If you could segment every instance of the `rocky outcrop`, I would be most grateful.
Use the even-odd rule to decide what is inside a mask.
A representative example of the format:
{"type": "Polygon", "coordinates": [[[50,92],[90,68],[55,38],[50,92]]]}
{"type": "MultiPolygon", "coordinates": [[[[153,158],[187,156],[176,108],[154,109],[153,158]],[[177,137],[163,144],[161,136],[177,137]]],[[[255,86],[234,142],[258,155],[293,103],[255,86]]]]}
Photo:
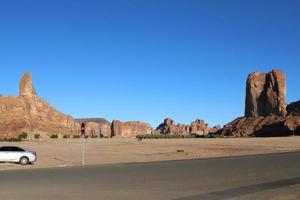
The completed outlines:
{"type": "Polygon", "coordinates": [[[166,118],[163,123],[159,125],[156,129],[155,133],[160,134],[169,134],[184,135],[189,134],[190,130],[190,126],[188,125],[182,124],[178,124],[174,122],[175,121],[169,118],[166,118]]]}
{"type": "Polygon", "coordinates": [[[242,117],[237,119],[224,126],[222,132],[224,136],[245,137],[251,136],[256,137],[284,136],[293,134],[292,133],[292,131],[286,126],[285,125],[286,119],[287,118],[279,116],[272,115],[265,117],[261,116],[255,117],[248,117],[250,118],[242,117]]]}
{"type": "Polygon", "coordinates": [[[20,82],[19,91],[20,89],[19,95],[22,96],[31,97],[35,97],[37,94],[32,82],[32,74],[30,73],[25,73],[23,77],[20,82]]]}
{"type": "Polygon", "coordinates": [[[300,101],[299,101],[291,103],[287,107],[288,115],[285,122],[285,126],[289,128],[289,130],[293,131],[293,134],[297,134],[300,135],[300,101]]]}
{"type": "Polygon", "coordinates": [[[23,77],[20,83],[20,96],[16,96],[0,97],[0,134],[11,135],[13,136],[25,132],[31,137],[35,134],[40,134],[42,137],[48,134],[61,134],[59,135],[70,134],[68,135],[78,134],[78,128],[75,121],[71,116],[63,114],[54,108],[48,103],[40,97],[36,96],[36,92],[32,83],[31,74],[27,72],[23,77]]]}
{"type": "Polygon", "coordinates": [[[210,128],[208,124],[204,121],[199,119],[197,119],[190,124],[191,125],[179,124],[175,123],[173,119],[168,118],[166,119],[165,119],[163,123],[158,126],[155,131],[156,134],[167,134],[184,135],[188,135],[192,134],[203,135],[208,134],[213,132],[214,133],[218,131],[220,127],[221,126],[215,126],[214,128],[210,128]]]}
{"type": "Polygon", "coordinates": [[[287,108],[288,115],[295,116],[300,116],[300,101],[296,101],[298,102],[294,102],[288,105],[287,108]]]}
{"type": "Polygon", "coordinates": [[[147,134],[152,134],[153,129],[152,128],[149,124],[143,122],[135,121],[122,122],[118,120],[114,120],[111,124],[111,133],[112,137],[134,137],[138,135],[147,134]]]}
{"type": "Polygon", "coordinates": [[[209,126],[204,120],[197,119],[191,123],[190,128],[190,134],[194,134],[203,135],[210,133],[211,129],[209,126]]]}
{"type": "Polygon", "coordinates": [[[245,115],[244,117],[240,117],[224,126],[220,133],[225,136],[243,137],[246,136],[261,136],[265,137],[272,136],[284,136],[291,135],[300,130],[299,103],[293,103],[288,106],[286,104],[286,81],[284,72],[280,70],[272,70],[270,73],[266,74],[258,72],[253,73],[248,76],[246,91],[246,98],[245,115]]]}
{"type": "Polygon", "coordinates": [[[247,80],[246,93],[246,100],[245,117],[249,117],[268,116],[272,114],[279,116],[284,116],[287,114],[286,107],[286,86],[285,73],[280,70],[273,70],[267,74],[259,72],[255,72],[249,75],[247,80]]]}
{"type": "Polygon", "coordinates": [[[86,134],[90,136],[104,137],[109,138],[107,137],[111,137],[111,126],[110,122],[103,118],[82,118],[80,119],[76,119],[76,121],[78,124],[85,123],[86,130],[86,134]]]}

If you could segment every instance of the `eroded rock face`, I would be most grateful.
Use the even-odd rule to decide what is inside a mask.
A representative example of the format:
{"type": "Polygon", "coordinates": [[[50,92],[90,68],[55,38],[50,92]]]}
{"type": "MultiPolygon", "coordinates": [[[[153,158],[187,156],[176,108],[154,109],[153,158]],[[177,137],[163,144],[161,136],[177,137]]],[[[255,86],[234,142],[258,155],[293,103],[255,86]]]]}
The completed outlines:
{"type": "Polygon", "coordinates": [[[90,136],[106,137],[111,137],[111,126],[110,122],[103,118],[85,118],[83,119],[76,119],[76,121],[78,124],[85,123],[86,129],[86,134],[90,136]]]}
{"type": "Polygon", "coordinates": [[[287,127],[291,132],[292,130],[293,134],[300,135],[300,116],[293,116],[291,115],[287,117],[285,121],[285,125],[284,123],[285,127],[287,127]]]}
{"type": "Polygon", "coordinates": [[[19,91],[20,89],[19,95],[22,96],[26,96],[31,97],[36,96],[36,91],[33,85],[32,80],[32,74],[30,73],[25,73],[20,83],[19,91]]]}
{"type": "Polygon", "coordinates": [[[41,134],[42,137],[48,134],[61,134],[59,135],[70,134],[68,135],[78,134],[78,128],[75,121],[71,116],[63,114],[51,106],[51,105],[41,98],[36,96],[36,92],[32,83],[31,74],[27,72],[23,77],[20,83],[20,96],[0,97],[0,134],[6,134],[17,135],[26,132],[31,138],[35,134],[41,134]]]}
{"type": "Polygon", "coordinates": [[[193,134],[206,134],[210,133],[211,129],[208,125],[204,120],[197,119],[191,123],[190,128],[190,133],[193,134]]]}
{"type": "Polygon", "coordinates": [[[287,107],[288,115],[285,122],[285,127],[286,125],[289,129],[289,130],[293,131],[293,134],[297,134],[300,135],[300,101],[299,101],[291,103],[287,107]]]}
{"type": "Polygon", "coordinates": [[[225,136],[244,137],[253,136],[257,137],[284,136],[292,134],[291,130],[287,127],[285,126],[286,118],[284,117],[271,115],[266,117],[261,116],[257,117],[252,117],[246,118],[244,117],[238,118],[232,122],[231,122],[223,127],[222,134],[225,136]]]}
{"type": "Polygon", "coordinates": [[[166,134],[185,135],[195,134],[202,135],[208,134],[214,132],[216,132],[217,131],[219,127],[217,126],[213,128],[209,127],[209,125],[203,120],[197,119],[190,124],[191,125],[179,124],[175,123],[173,119],[168,118],[166,119],[165,119],[163,123],[158,126],[155,131],[156,134],[166,134]]]}
{"type": "Polygon", "coordinates": [[[246,93],[245,117],[249,117],[268,116],[272,114],[279,116],[284,116],[287,114],[286,107],[287,107],[286,102],[286,84],[285,73],[280,70],[273,70],[267,74],[259,72],[255,72],[249,75],[247,80],[246,93]]]}
{"type": "Polygon", "coordinates": [[[185,125],[177,124],[170,118],[166,118],[163,123],[158,126],[156,130],[158,132],[156,133],[165,134],[171,133],[174,134],[181,134],[181,133],[186,131],[186,128],[188,132],[189,131],[189,127],[185,127],[185,125]]]}
{"type": "Polygon", "coordinates": [[[295,116],[300,116],[300,101],[296,101],[298,102],[294,102],[288,105],[287,107],[288,115],[295,116]]]}
{"type": "Polygon", "coordinates": [[[142,122],[136,121],[122,122],[118,120],[114,120],[111,124],[111,131],[112,137],[116,136],[117,137],[134,137],[138,135],[147,134],[152,134],[153,129],[152,128],[149,124],[142,122]]]}

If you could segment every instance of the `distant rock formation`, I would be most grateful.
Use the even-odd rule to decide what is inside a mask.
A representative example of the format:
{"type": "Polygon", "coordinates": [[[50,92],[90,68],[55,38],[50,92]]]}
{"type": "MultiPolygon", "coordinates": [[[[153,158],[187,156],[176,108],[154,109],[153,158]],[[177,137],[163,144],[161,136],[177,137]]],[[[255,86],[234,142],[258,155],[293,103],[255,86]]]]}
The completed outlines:
{"type": "Polygon", "coordinates": [[[31,134],[40,134],[42,137],[48,134],[60,134],[62,135],[67,134],[71,135],[78,134],[78,127],[74,119],[70,116],[62,113],[58,111],[54,108],[48,103],[44,100],[36,95],[36,92],[32,83],[32,76],[30,73],[26,73],[23,77],[20,83],[20,96],[6,96],[0,97],[0,138],[2,134],[8,137],[15,136],[25,132],[31,137],[34,136],[31,134]]]}
{"type": "Polygon", "coordinates": [[[111,137],[111,124],[110,122],[103,118],[83,118],[79,119],[76,119],[76,122],[80,124],[83,123],[85,123],[86,129],[86,134],[90,136],[106,137],[111,137]]]}
{"type": "Polygon", "coordinates": [[[206,134],[219,129],[217,128],[211,128],[202,120],[196,120],[189,125],[181,124],[177,124],[171,119],[167,119],[155,130],[147,123],[136,121],[122,122],[118,120],[115,120],[111,123],[102,118],[91,118],[75,119],[68,115],[61,113],[44,100],[38,96],[32,82],[32,77],[31,73],[25,73],[20,82],[20,89],[19,96],[0,97],[0,137],[15,137],[25,131],[31,138],[35,134],[40,134],[42,138],[48,135],[57,134],[61,136],[66,135],[76,135],[80,134],[80,124],[85,122],[86,128],[86,134],[90,136],[111,137],[134,137],[141,134],[179,134],[183,135],[196,134],[206,134]]]}
{"type": "Polygon", "coordinates": [[[210,133],[214,133],[218,131],[221,127],[220,126],[216,126],[213,128],[209,127],[209,125],[203,120],[197,119],[190,124],[191,125],[179,124],[175,123],[173,119],[168,118],[164,120],[164,122],[157,127],[154,133],[159,134],[166,134],[185,135],[195,134],[200,135],[205,135],[210,133]]]}
{"type": "Polygon", "coordinates": [[[286,84],[285,73],[280,70],[272,70],[270,73],[266,74],[258,72],[253,73],[248,76],[246,91],[246,98],[245,115],[244,117],[240,117],[224,126],[222,130],[217,132],[225,136],[243,137],[244,136],[284,136],[293,134],[298,131],[300,131],[299,102],[293,103],[287,106],[286,103],[286,84]]]}
{"type": "Polygon", "coordinates": [[[189,134],[190,130],[190,126],[188,125],[174,123],[176,122],[170,118],[166,118],[163,123],[162,123],[156,128],[155,133],[158,134],[168,134],[185,135],[189,134]]]}
{"type": "Polygon", "coordinates": [[[138,135],[145,134],[151,134],[153,129],[152,128],[149,124],[143,122],[135,121],[122,122],[118,120],[113,120],[111,124],[111,136],[114,137],[134,137],[138,135]]]}

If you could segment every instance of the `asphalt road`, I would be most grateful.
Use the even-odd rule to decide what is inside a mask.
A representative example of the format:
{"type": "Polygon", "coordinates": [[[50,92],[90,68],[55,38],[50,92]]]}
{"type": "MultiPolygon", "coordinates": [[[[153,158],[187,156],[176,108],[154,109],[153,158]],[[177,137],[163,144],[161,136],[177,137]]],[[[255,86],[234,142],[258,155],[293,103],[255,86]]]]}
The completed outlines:
{"type": "Polygon", "coordinates": [[[101,200],[157,200],[161,199],[166,200],[196,200],[200,199],[211,200],[217,200],[230,199],[234,200],[253,199],[259,200],[272,199],[300,199],[300,153],[285,153],[270,155],[196,160],[159,162],[151,163],[110,165],[47,169],[24,170],[14,171],[0,171],[0,200],[14,200],[18,199],[31,200],[90,200],[94,199],[101,200]]]}

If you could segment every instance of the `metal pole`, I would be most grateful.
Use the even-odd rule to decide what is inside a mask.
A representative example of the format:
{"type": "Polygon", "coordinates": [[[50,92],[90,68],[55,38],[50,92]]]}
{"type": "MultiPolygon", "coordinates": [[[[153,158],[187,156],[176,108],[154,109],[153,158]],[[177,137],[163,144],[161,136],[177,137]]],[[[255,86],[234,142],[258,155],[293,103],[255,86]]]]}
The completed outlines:
{"type": "Polygon", "coordinates": [[[85,164],[85,136],[83,133],[82,138],[82,166],[86,165],[85,164]]]}

